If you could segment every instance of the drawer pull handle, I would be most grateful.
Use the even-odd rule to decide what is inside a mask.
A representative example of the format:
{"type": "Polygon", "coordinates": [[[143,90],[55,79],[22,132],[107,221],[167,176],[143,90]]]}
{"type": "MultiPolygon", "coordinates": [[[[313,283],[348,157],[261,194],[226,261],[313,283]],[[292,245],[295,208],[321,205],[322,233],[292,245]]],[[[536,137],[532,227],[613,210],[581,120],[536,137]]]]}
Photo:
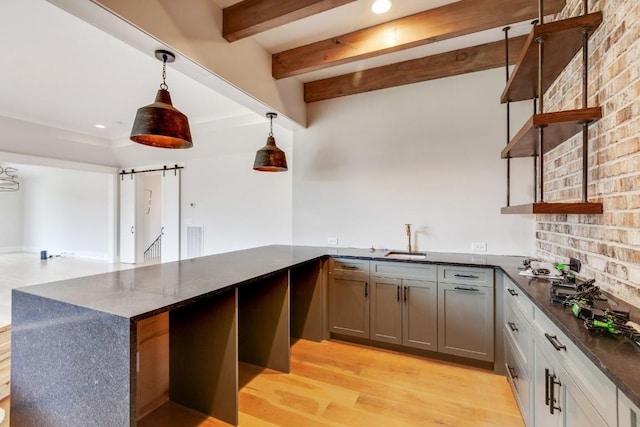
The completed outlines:
{"type": "Polygon", "coordinates": [[[406,286],[404,288],[404,302],[406,303],[408,299],[408,294],[409,290],[408,288],[410,287],[406,286]]]}
{"type": "Polygon", "coordinates": [[[397,300],[399,303],[401,299],[400,295],[401,291],[400,288],[401,288],[398,284],[397,289],[397,300]]]}
{"type": "Polygon", "coordinates": [[[566,351],[567,350],[566,346],[559,342],[556,335],[552,336],[545,332],[545,336],[548,340],[554,347],[557,351],[559,351],[563,349],[566,351]]]}
{"type": "Polygon", "coordinates": [[[459,278],[472,279],[479,279],[479,277],[474,275],[473,275],[455,274],[454,276],[459,278]]]}
{"type": "Polygon", "coordinates": [[[453,289],[463,291],[470,291],[477,292],[480,290],[476,288],[460,287],[457,286],[453,289]]]}
{"type": "Polygon", "coordinates": [[[508,288],[507,291],[508,291],[510,295],[514,296],[518,296],[518,294],[514,289],[508,288]]]}
{"type": "Polygon", "coordinates": [[[508,322],[508,325],[511,330],[511,331],[516,332],[518,331],[518,329],[515,323],[513,322],[508,322]]]}
{"type": "Polygon", "coordinates": [[[550,400],[549,398],[550,414],[554,414],[554,410],[562,411],[560,406],[556,406],[557,399],[555,396],[555,385],[558,385],[560,388],[562,385],[560,381],[556,381],[557,376],[554,374],[549,376],[550,400]]]}
{"type": "Polygon", "coordinates": [[[545,368],[545,406],[549,406],[550,399],[549,394],[549,381],[550,377],[549,370],[548,368],[545,368]]]}
{"type": "Polygon", "coordinates": [[[518,377],[515,372],[515,369],[507,364],[507,367],[509,375],[513,380],[517,379],[518,377]]]}
{"type": "Polygon", "coordinates": [[[358,270],[358,267],[356,266],[352,266],[344,265],[340,267],[342,270],[353,271],[358,270]]]}
{"type": "Polygon", "coordinates": [[[365,295],[364,295],[366,299],[368,296],[368,282],[365,282],[365,295]]]}

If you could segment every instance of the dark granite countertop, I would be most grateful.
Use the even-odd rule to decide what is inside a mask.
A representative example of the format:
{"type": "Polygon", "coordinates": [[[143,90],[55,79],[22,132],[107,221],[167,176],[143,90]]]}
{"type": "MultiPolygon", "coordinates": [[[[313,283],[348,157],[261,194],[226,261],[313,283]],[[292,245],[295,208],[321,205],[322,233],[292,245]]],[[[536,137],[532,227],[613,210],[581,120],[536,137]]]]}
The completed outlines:
{"type": "MultiPolygon", "coordinates": [[[[498,266],[510,277],[547,317],[551,319],[584,354],[609,378],[624,392],[635,405],[640,406],[640,376],[634,367],[640,362],[640,348],[626,338],[609,334],[599,334],[588,331],[583,325],[583,321],[575,317],[570,309],[550,302],[550,281],[543,279],[531,278],[519,275],[517,267],[498,266]]],[[[640,322],[640,309],[624,302],[609,294],[605,293],[609,303],[612,307],[621,306],[629,309],[632,321],[640,322]]]]}
{"type": "MultiPolygon", "coordinates": [[[[640,406],[640,378],[632,367],[640,360],[640,349],[625,338],[605,335],[594,335],[585,329],[581,321],[573,316],[569,309],[551,304],[549,296],[549,282],[541,279],[531,279],[519,275],[518,267],[522,265],[523,257],[448,253],[428,253],[424,260],[417,261],[384,259],[387,250],[377,250],[277,245],[273,245],[174,262],[19,288],[13,291],[32,294],[136,320],[144,318],[244,284],[253,282],[290,268],[328,256],[399,262],[413,262],[433,264],[449,264],[465,266],[481,266],[501,269],[531,298],[538,308],[554,321],[558,326],[636,405],[640,406]]],[[[611,298],[611,302],[630,308],[632,320],[640,321],[640,311],[611,298]]]]}

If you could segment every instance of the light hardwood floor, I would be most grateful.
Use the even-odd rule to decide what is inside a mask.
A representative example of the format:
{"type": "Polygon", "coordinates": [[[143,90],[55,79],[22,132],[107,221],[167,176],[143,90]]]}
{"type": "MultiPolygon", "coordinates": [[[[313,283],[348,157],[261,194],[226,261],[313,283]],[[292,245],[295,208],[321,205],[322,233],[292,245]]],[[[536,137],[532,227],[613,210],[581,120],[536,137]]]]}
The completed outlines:
{"type": "MultiPolygon", "coordinates": [[[[324,426],[436,426],[477,427],[481,426],[522,427],[523,422],[506,379],[487,371],[358,345],[333,341],[318,343],[300,340],[292,346],[291,374],[284,374],[241,363],[239,375],[241,390],[239,395],[240,407],[240,427],[281,426],[301,427],[324,426]]],[[[139,427],[215,427],[228,425],[212,418],[206,418],[193,411],[169,402],[140,422],[139,427]]]]}
{"type": "Polygon", "coordinates": [[[10,398],[8,397],[0,401],[0,408],[4,409],[5,411],[5,417],[4,422],[1,422],[0,425],[2,427],[8,427],[9,425],[9,416],[10,402],[10,398]]]}

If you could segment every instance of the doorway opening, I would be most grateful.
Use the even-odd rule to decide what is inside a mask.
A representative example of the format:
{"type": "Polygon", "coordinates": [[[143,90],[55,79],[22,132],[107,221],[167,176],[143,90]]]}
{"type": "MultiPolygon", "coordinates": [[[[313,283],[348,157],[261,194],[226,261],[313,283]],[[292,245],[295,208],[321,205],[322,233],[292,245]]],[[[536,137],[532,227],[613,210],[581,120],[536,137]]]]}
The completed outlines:
{"type": "Polygon", "coordinates": [[[149,264],[181,260],[180,249],[180,195],[181,167],[176,167],[139,171],[121,171],[120,176],[120,262],[134,264],[144,263],[149,264]]]}

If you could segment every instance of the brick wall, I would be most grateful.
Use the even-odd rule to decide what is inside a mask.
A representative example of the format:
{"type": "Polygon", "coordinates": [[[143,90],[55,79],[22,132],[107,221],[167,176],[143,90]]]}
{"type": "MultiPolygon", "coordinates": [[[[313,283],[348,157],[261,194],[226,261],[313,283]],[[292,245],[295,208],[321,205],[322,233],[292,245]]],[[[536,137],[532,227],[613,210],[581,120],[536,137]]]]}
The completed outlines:
{"type": "MultiPolygon", "coordinates": [[[[570,255],[583,260],[583,276],[597,279],[597,285],[640,307],[640,45],[640,0],[589,0],[589,12],[603,11],[604,22],[590,39],[589,80],[588,107],[599,105],[603,107],[603,118],[590,126],[589,143],[588,195],[590,201],[602,201],[604,210],[604,215],[538,215],[536,221],[537,256],[565,262],[570,255]]],[[[545,201],[581,201],[582,167],[582,136],[578,135],[547,154],[545,160],[545,201]]],[[[578,108],[582,107],[582,56],[580,52],[546,94],[545,112],[578,108]]],[[[582,13],[583,0],[567,0],[567,6],[559,17],[572,17],[582,13]]]]}

